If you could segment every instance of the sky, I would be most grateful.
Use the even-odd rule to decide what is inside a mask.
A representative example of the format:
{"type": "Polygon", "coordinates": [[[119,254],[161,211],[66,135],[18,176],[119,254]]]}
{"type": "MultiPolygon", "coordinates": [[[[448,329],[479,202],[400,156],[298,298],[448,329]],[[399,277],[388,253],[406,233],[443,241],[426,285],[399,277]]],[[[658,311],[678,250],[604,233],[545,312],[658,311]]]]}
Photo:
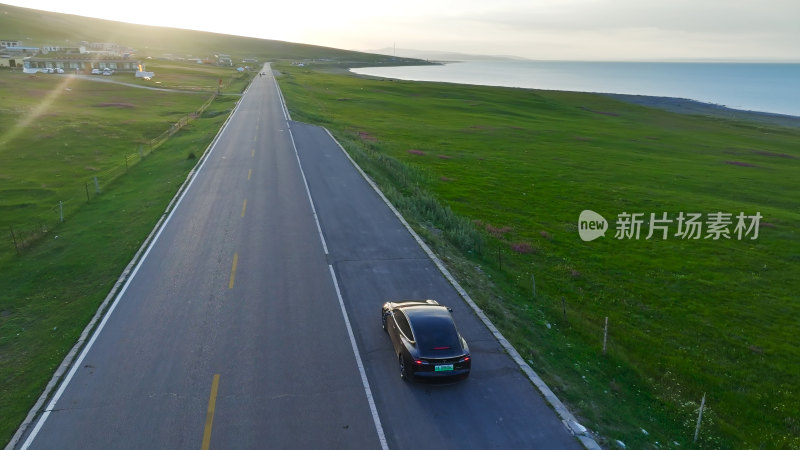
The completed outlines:
{"type": "Polygon", "coordinates": [[[173,0],[139,0],[132,2],[73,0],[32,0],[16,1],[0,0],[4,3],[24,7],[141,24],[191,29],[364,51],[389,48],[455,52],[482,55],[503,55],[534,59],[567,60],[757,60],[800,62],[800,0],[403,0],[394,2],[353,0],[269,0],[255,3],[250,0],[229,0],[216,2],[173,0]]]}

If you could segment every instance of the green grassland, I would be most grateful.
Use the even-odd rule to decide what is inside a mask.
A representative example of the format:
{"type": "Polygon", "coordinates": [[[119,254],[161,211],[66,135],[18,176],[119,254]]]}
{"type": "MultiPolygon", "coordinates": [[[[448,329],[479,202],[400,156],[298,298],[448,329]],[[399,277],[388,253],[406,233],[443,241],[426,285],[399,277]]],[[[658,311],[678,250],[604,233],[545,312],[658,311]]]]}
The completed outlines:
{"type": "Polygon", "coordinates": [[[800,175],[800,130],[718,118],[681,115],[621,102],[602,95],[369,79],[281,65],[279,81],[293,119],[327,126],[456,272],[473,297],[555,391],[589,426],[610,442],[619,438],[631,448],[691,446],[700,398],[707,396],[699,444],[701,448],[800,448],[799,322],[800,202],[797,192],[800,175]],[[682,213],[732,213],[731,238],[693,240],[676,237],[677,223],[672,223],[668,237],[647,238],[650,213],[674,219],[682,213]],[[582,209],[597,211],[610,222],[606,236],[587,243],[579,238],[577,220],[582,209]],[[615,239],[616,217],[622,213],[646,213],[640,239],[615,239]],[[733,233],[738,213],[763,215],[756,240],[733,233]],[[605,316],[609,321],[608,352],[601,354],[605,316]],[[532,291],[532,274],[536,284],[536,298],[532,291]]]}
{"type": "MultiPolygon", "coordinates": [[[[120,175],[141,156],[152,150],[152,141],[206,103],[214,93],[172,92],[137,88],[61,75],[28,75],[17,72],[1,71],[0,76],[0,96],[3,106],[0,110],[0,226],[3,231],[0,241],[0,259],[27,245],[27,241],[60,222],[60,201],[67,215],[78,209],[96,192],[94,176],[101,189],[120,175]]],[[[240,93],[248,77],[227,68],[225,76],[228,85],[236,85],[240,93]],[[234,76],[242,80],[231,81],[234,76]]],[[[222,73],[202,73],[194,75],[192,83],[216,85],[222,73]]],[[[112,76],[116,80],[132,82],[135,78],[130,74],[112,76]]]]}
{"type": "Polygon", "coordinates": [[[252,72],[256,72],[262,68],[260,62],[246,73],[240,73],[228,67],[187,62],[160,60],[146,60],[146,71],[151,71],[155,73],[153,80],[145,80],[141,78],[136,78],[131,74],[118,73],[113,76],[114,79],[142,86],[165,89],[173,89],[187,92],[191,91],[198,92],[215,93],[219,88],[221,94],[232,94],[239,95],[246,87],[251,78],[252,72]],[[218,84],[221,79],[222,85],[218,84]]]}

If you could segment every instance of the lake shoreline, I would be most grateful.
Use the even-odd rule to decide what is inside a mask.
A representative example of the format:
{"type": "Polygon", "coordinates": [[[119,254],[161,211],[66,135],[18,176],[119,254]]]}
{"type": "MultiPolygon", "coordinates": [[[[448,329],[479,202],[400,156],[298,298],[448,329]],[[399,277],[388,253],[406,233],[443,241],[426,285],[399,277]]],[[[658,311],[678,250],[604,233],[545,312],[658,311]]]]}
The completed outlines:
{"type": "Polygon", "coordinates": [[[789,127],[800,128],[800,117],[798,116],[758,111],[743,110],[731,108],[721,105],[689,99],[673,97],[607,93],[597,93],[623,101],[649,107],[661,109],[680,114],[711,116],[726,119],[750,121],[773,125],[789,127]]]}
{"type": "MultiPolygon", "coordinates": [[[[662,95],[653,92],[638,94],[635,86],[619,87],[620,77],[606,64],[595,66],[602,63],[574,63],[578,64],[590,64],[589,68],[599,70],[600,81],[613,81],[609,83],[598,83],[596,90],[578,77],[577,82],[563,84],[564,88],[557,86],[559,83],[547,78],[536,85],[522,83],[515,87],[515,81],[521,80],[519,71],[515,71],[516,65],[512,65],[506,81],[501,80],[498,84],[484,83],[479,80],[486,80],[486,74],[497,76],[497,72],[490,72],[496,67],[468,60],[467,64],[474,63],[467,70],[442,78],[440,73],[432,77],[430,73],[410,73],[400,77],[390,72],[384,75],[379,72],[370,74],[359,73],[367,67],[350,68],[346,70],[350,75],[374,79],[381,79],[440,82],[469,85],[507,87],[545,91],[581,92],[603,95],[622,101],[681,114],[700,115],[735,120],[750,121],[763,124],[796,128],[800,128],[800,115],[793,112],[772,112],[768,109],[753,108],[763,102],[737,98],[724,95],[718,95],[724,104],[704,97],[713,97],[704,93],[701,100],[695,100],[690,92],[698,93],[697,88],[685,94],[677,93],[662,95]],[[735,103],[736,107],[724,106],[729,103],[735,103]]],[[[711,86],[722,83],[730,91],[733,82],[740,82],[743,74],[739,69],[733,79],[714,81],[725,74],[716,69],[702,73],[702,81],[711,86]]],[[[650,83],[661,83],[663,76],[659,74],[665,71],[656,72],[644,65],[645,69],[639,69],[639,75],[647,77],[650,83]]],[[[569,76],[577,70],[570,65],[567,69],[558,66],[545,68],[551,72],[560,70],[564,75],[569,76]]],[[[675,91],[674,87],[668,79],[663,81],[667,83],[659,91],[675,91]]],[[[437,61],[436,65],[455,66],[462,62],[448,61],[437,61]]],[[[648,86],[642,85],[642,90],[646,91],[648,86]]],[[[674,66],[680,68],[684,67],[679,64],[674,66]]],[[[776,110],[786,109],[778,106],[776,110]]],[[[374,69],[390,69],[386,67],[374,69]]]]}

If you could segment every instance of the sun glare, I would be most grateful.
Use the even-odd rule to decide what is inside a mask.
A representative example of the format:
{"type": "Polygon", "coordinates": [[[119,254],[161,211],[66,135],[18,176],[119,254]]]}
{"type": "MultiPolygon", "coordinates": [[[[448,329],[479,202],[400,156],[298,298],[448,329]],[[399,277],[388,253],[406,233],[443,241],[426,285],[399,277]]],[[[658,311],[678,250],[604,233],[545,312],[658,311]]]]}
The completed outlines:
{"type": "Polygon", "coordinates": [[[48,111],[56,100],[62,95],[69,90],[69,85],[74,81],[74,77],[64,77],[46,96],[25,114],[0,137],[0,149],[13,140],[17,136],[28,128],[31,124],[48,111]]]}

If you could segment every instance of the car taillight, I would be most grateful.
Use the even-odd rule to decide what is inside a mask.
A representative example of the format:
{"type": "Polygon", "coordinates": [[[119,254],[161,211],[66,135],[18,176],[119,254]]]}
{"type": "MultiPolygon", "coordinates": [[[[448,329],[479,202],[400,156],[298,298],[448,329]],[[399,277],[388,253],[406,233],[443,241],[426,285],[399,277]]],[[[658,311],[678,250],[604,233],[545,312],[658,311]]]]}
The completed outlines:
{"type": "Polygon", "coordinates": [[[418,365],[420,365],[424,363],[420,360],[415,360],[414,363],[418,365]]]}
{"type": "Polygon", "coordinates": [[[466,362],[470,360],[470,357],[469,356],[465,356],[463,359],[464,362],[466,362]]]}

